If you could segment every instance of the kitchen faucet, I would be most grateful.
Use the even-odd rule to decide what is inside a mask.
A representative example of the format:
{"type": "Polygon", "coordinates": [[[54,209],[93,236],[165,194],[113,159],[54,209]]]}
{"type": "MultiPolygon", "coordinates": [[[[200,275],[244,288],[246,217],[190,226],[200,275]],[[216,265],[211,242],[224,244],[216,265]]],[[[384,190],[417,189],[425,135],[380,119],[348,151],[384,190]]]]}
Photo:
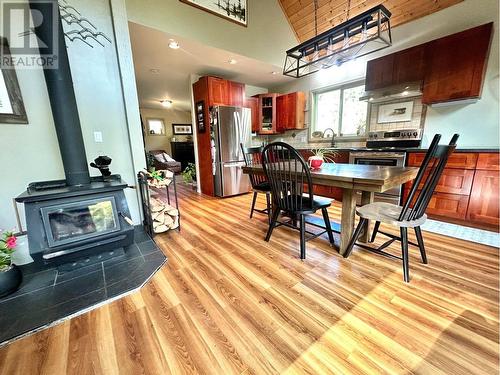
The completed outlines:
{"type": "Polygon", "coordinates": [[[331,145],[333,149],[336,145],[335,144],[335,140],[336,134],[332,128],[326,128],[323,133],[322,138],[326,138],[325,136],[328,131],[331,131],[332,135],[332,140],[331,145]]]}

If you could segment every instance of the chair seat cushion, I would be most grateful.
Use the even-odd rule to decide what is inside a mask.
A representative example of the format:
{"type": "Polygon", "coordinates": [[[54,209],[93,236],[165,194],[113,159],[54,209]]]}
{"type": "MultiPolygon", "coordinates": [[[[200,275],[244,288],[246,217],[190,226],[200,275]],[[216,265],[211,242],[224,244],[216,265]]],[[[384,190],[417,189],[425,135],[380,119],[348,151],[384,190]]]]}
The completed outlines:
{"type": "MultiPolygon", "coordinates": [[[[424,214],[421,218],[414,220],[406,220],[400,221],[398,220],[402,210],[401,206],[396,205],[384,202],[374,202],[357,208],[356,213],[362,218],[381,222],[399,227],[418,227],[425,223],[428,216],[424,214]]],[[[408,213],[412,213],[410,209],[408,213]]]]}
{"type": "Polygon", "coordinates": [[[255,190],[260,191],[267,192],[271,191],[271,187],[269,183],[270,182],[262,182],[252,188],[255,190]]]}
{"type": "MultiPolygon", "coordinates": [[[[304,213],[313,212],[319,209],[326,208],[331,206],[332,200],[327,198],[319,197],[313,197],[313,201],[312,208],[310,202],[310,197],[306,195],[307,196],[299,196],[295,195],[293,196],[289,196],[288,199],[289,202],[297,202],[297,209],[294,211],[298,213],[302,212],[304,213]],[[302,204],[299,202],[302,201],[302,204]]],[[[286,204],[283,202],[280,206],[285,208],[286,204]]]]}

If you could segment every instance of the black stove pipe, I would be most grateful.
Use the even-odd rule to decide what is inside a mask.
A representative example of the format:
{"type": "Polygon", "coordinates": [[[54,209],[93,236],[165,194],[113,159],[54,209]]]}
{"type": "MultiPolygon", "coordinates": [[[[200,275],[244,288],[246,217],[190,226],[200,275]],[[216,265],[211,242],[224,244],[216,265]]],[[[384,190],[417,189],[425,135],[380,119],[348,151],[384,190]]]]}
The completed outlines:
{"type": "Polygon", "coordinates": [[[63,29],[57,0],[51,0],[53,9],[47,5],[47,0],[30,0],[30,8],[37,11],[37,18],[41,13],[43,17],[43,23],[34,30],[37,37],[49,46],[53,45],[53,39],[57,42],[56,52],[58,68],[54,69],[49,66],[44,66],[44,73],[52,111],[61,155],[66,178],[66,182],[69,186],[90,185],[90,177],[77,105],[73,84],[63,29]]]}

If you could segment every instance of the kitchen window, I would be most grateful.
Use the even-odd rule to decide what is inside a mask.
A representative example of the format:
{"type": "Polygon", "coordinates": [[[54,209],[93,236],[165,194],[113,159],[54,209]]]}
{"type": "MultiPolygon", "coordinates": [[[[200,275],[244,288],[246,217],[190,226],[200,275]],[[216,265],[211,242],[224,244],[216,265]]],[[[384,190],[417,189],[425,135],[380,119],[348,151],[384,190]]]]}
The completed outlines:
{"type": "MultiPolygon", "coordinates": [[[[368,102],[359,101],[365,90],[364,82],[358,82],[353,84],[317,91],[313,93],[313,100],[314,106],[313,111],[313,124],[311,134],[315,133],[318,135],[328,129],[332,129],[338,137],[364,137],[366,133],[368,108],[368,102]]],[[[313,139],[318,137],[312,136],[313,139]]]]}

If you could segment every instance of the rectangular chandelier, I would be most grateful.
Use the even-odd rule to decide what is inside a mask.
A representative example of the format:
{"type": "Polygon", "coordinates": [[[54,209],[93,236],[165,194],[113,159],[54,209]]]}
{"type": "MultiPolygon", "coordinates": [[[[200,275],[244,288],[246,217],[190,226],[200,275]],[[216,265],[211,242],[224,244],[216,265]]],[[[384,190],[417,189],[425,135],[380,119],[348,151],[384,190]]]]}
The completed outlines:
{"type": "Polygon", "coordinates": [[[371,9],[302,43],[286,52],[286,57],[283,71],[284,75],[296,78],[303,77],[334,65],[339,66],[345,62],[377,51],[392,45],[390,22],[391,12],[381,4],[371,9]]]}

